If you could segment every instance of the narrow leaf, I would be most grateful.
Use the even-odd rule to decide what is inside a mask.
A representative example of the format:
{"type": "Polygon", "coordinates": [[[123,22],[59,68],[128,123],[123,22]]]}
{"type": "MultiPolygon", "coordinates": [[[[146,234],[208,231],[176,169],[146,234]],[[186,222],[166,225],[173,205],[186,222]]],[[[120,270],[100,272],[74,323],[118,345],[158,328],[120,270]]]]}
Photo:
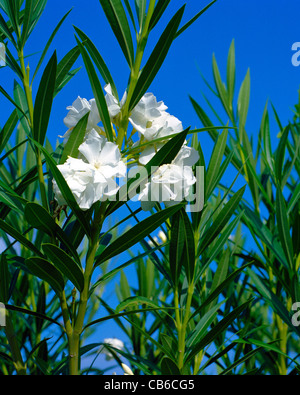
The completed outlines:
{"type": "Polygon", "coordinates": [[[49,243],[43,245],[43,250],[47,256],[58,269],[67,277],[80,292],[82,292],[84,285],[84,278],[83,273],[81,268],[68,254],[58,247],[49,243]]]}
{"type": "Polygon", "coordinates": [[[33,257],[26,259],[25,263],[29,270],[37,277],[51,285],[54,290],[59,293],[63,292],[65,286],[63,277],[59,270],[57,270],[53,264],[44,259],[36,257],[33,257]]]}

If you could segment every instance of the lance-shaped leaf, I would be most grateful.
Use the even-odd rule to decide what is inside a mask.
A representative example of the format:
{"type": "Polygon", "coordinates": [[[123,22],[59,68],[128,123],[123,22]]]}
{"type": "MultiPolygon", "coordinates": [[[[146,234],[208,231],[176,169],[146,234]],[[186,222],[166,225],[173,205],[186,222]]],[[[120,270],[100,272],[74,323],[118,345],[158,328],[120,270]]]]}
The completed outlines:
{"type": "Polygon", "coordinates": [[[161,18],[169,4],[171,0],[158,0],[153,13],[149,26],[149,30],[151,30],[154,28],[161,18]]]}
{"type": "Polygon", "coordinates": [[[5,254],[1,254],[0,259],[0,302],[3,303],[7,303],[9,299],[10,276],[10,272],[9,274],[7,259],[5,254]]]}
{"type": "Polygon", "coordinates": [[[227,144],[228,130],[225,129],[218,138],[213,150],[211,157],[210,162],[208,166],[206,177],[206,189],[205,187],[206,200],[210,196],[213,191],[213,187],[215,186],[215,180],[217,177],[220,170],[223,158],[227,144]]]}
{"type": "Polygon", "coordinates": [[[40,256],[42,256],[42,253],[37,249],[33,243],[32,243],[24,236],[13,227],[4,221],[0,219],[0,229],[2,230],[13,238],[31,251],[40,256]]]}
{"type": "Polygon", "coordinates": [[[0,153],[3,151],[15,128],[18,122],[18,119],[17,112],[15,109],[10,116],[6,123],[0,132],[0,153]]]}
{"type": "Polygon", "coordinates": [[[76,46],[69,51],[58,64],[57,68],[57,72],[55,90],[55,94],[60,91],[61,88],[64,82],[69,75],[70,74],[70,70],[78,58],[80,54],[80,52],[78,46],[76,46]]]}
{"type": "Polygon", "coordinates": [[[180,371],[178,367],[174,361],[168,357],[164,357],[161,363],[161,374],[164,375],[171,375],[180,376],[180,371]]]}
{"type": "Polygon", "coordinates": [[[293,269],[293,255],[294,257],[292,239],[290,233],[290,229],[286,206],[283,195],[281,189],[277,189],[276,196],[276,213],[278,229],[279,237],[283,249],[291,270],[293,269]]]}
{"type": "Polygon", "coordinates": [[[96,267],[97,266],[109,259],[127,250],[150,234],[156,229],[170,217],[183,207],[183,203],[176,205],[172,207],[167,208],[159,212],[140,222],[128,231],[119,237],[108,246],[98,258],[95,263],[96,267]]]}
{"type": "Polygon", "coordinates": [[[198,254],[201,255],[202,253],[209,245],[220,233],[232,216],[237,208],[243,196],[246,186],[244,186],[237,192],[231,198],[221,211],[217,217],[214,221],[212,225],[204,235],[202,240],[198,254]]]}
{"type": "Polygon", "coordinates": [[[250,73],[249,68],[246,75],[246,76],[241,86],[238,98],[238,105],[239,125],[240,129],[246,128],[245,127],[249,108],[250,96],[250,73]]]}
{"type": "Polygon", "coordinates": [[[80,260],[76,250],[73,245],[72,242],[64,231],[60,227],[55,221],[45,208],[38,204],[30,202],[26,204],[24,214],[26,219],[29,224],[35,228],[43,231],[51,236],[56,236],[64,245],[70,252],[79,264],[80,260]]]}
{"type": "Polygon", "coordinates": [[[132,39],[130,29],[124,8],[123,7],[121,0],[100,0],[101,5],[104,11],[112,29],[117,39],[127,61],[130,67],[134,64],[134,51],[132,39]]]}
{"type": "Polygon", "coordinates": [[[2,15],[0,13],[0,32],[6,39],[10,40],[12,44],[16,47],[16,42],[13,36],[11,31],[5,21],[2,15]]]}
{"type": "Polygon", "coordinates": [[[232,323],[249,305],[254,299],[250,299],[250,300],[237,307],[232,311],[228,314],[220,321],[203,337],[201,339],[198,343],[194,344],[193,345],[187,354],[185,360],[185,364],[189,363],[201,350],[209,344],[214,341],[214,339],[227,329],[232,323]]]}
{"type": "Polygon", "coordinates": [[[195,242],[194,235],[191,223],[189,217],[183,208],[180,212],[182,224],[183,224],[182,233],[181,237],[183,238],[184,242],[184,249],[182,257],[184,267],[185,267],[186,276],[189,284],[193,282],[195,267],[195,242]]]}
{"type": "Polygon", "coordinates": [[[82,43],[76,38],[87,72],[92,88],[95,99],[101,120],[103,124],[106,134],[107,139],[111,142],[113,141],[113,134],[111,122],[104,93],[98,77],[93,64],[87,52],[82,43]]]}
{"type": "Polygon", "coordinates": [[[26,0],[24,13],[24,17],[22,31],[21,41],[21,45],[24,46],[29,36],[29,32],[31,27],[32,19],[33,21],[34,9],[35,1],[33,0],[26,0]]]}
{"type": "Polygon", "coordinates": [[[36,141],[42,145],[44,144],[46,133],[48,126],[53,101],[55,85],[56,81],[57,61],[56,51],[55,51],[48,63],[45,69],[42,77],[40,83],[36,98],[34,107],[33,132],[33,136],[36,141]]]}
{"type": "Polygon", "coordinates": [[[177,287],[179,280],[182,267],[182,256],[184,248],[185,242],[184,238],[182,237],[184,230],[183,231],[184,226],[180,212],[178,212],[172,217],[171,235],[169,255],[170,267],[170,271],[175,287],[177,287]]]}
{"type": "Polygon", "coordinates": [[[75,158],[79,157],[78,156],[79,150],[78,151],[79,146],[83,143],[85,135],[87,130],[87,126],[88,120],[90,113],[86,113],[83,117],[77,124],[72,131],[67,142],[64,147],[63,153],[61,157],[60,164],[65,163],[69,156],[75,158]]]}
{"type": "Polygon", "coordinates": [[[65,283],[63,277],[60,271],[52,264],[46,260],[42,258],[38,257],[32,257],[27,259],[26,259],[25,263],[29,270],[36,276],[42,280],[47,282],[56,292],[60,293],[64,291],[65,283]]]}
{"type": "Polygon", "coordinates": [[[58,269],[67,277],[80,292],[84,289],[84,277],[83,272],[80,266],[64,251],[58,247],[50,243],[46,243],[42,245],[43,250],[47,256],[58,269]]]}
{"type": "Polygon", "coordinates": [[[162,34],[152,53],[149,58],[140,75],[133,94],[130,103],[129,107],[130,111],[135,107],[150,86],[162,65],[173,42],[175,37],[184,12],[185,6],[183,6],[173,17],[162,34]]]}

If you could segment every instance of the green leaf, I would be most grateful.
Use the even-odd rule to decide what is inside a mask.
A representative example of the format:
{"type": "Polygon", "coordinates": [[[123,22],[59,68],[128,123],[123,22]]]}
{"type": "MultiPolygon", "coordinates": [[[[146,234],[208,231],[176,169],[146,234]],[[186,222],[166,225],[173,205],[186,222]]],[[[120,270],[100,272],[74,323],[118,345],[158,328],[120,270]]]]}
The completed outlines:
{"type": "Polygon", "coordinates": [[[82,31],[78,28],[74,26],[76,32],[80,38],[83,42],[83,44],[87,49],[90,55],[106,84],[110,84],[112,91],[113,95],[118,99],[118,93],[114,82],[110,72],[103,59],[96,47],[89,37],[82,31]]]}
{"type": "Polygon", "coordinates": [[[215,83],[219,97],[226,112],[232,122],[234,123],[234,120],[230,105],[228,93],[225,85],[222,81],[217,63],[215,56],[214,54],[213,57],[212,63],[213,67],[213,74],[215,83]]]}
{"type": "Polygon", "coordinates": [[[195,264],[195,240],[192,225],[188,216],[183,208],[180,213],[183,225],[183,232],[182,236],[184,241],[184,250],[182,258],[188,282],[190,284],[192,283],[194,278],[195,264]]]}
{"type": "Polygon", "coordinates": [[[1,254],[0,259],[0,302],[4,303],[4,304],[8,303],[9,299],[10,278],[10,274],[8,268],[7,260],[5,254],[1,254]]]}
{"type": "Polygon", "coordinates": [[[36,141],[43,146],[50,117],[54,94],[56,78],[57,64],[57,60],[56,51],[55,51],[48,63],[45,69],[42,77],[40,83],[36,97],[34,108],[33,125],[33,136],[36,141]]]}
{"type": "Polygon", "coordinates": [[[115,310],[116,314],[120,313],[120,312],[125,310],[134,306],[134,307],[139,308],[139,306],[144,305],[149,306],[152,308],[159,309],[160,307],[158,304],[152,301],[145,297],[139,296],[135,297],[129,297],[119,304],[115,310]]]}
{"type": "Polygon", "coordinates": [[[76,39],[86,68],[95,98],[100,117],[104,127],[106,134],[107,139],[111,142],[113,142],[113,133],[109,114],[106,101],[103,90],[94,67],[92,62],[89,56],[82,43],[79,42],[77,38],[76,39]]]}
{"type": "Polygon", "coordinates": [[[132,39],[130,29],[124,8],[123,7],[121,0],[100,0],[101,5],[103,9],[113,31],[117,39],[127,61],[130,67],[134,64],[134,51],[132,39]]]}
{"type": "MultiPolygon", "coordinates": [[[[226,279],[228,272],[229,266],[230,250],[226,249],[218,263],[217,269],[214,275],[213,274],[213,279],[211,287],[208,294],[212,294],[226,279]]],[[[216,299],[211,303],[209,304],[206,310],[207,311],[208,311],[217,303],[217,299],[216,299]]]]}
{"type": "Polygon", "coordinates": [[[2,33],[5,37],[6,38],[11,41],[15,48],[17,47],[16,42],[11,32],[11,31],[5,21],[2,15],[0,13],[0,33],[2,33]]]}
{"type": "Polygon", "coordinates": [[[31,128],[28,121],[29,115],[29,111],[25,92],[24,91],[20,84],[15,80],[14,83],[14,99],[17,104],[22,110],[22,112],[21,113],[18,109],[17,111],[20,122],[27,136],[31,135],[31,128]],[[22,114],[26,114],[27,117],[26,117],[22,114]]]}
{"type": "Polygon", "coordinates": [[[142,31],[143,30],[146,14],[147,0],[135,0],[135,4],[136,12],[139,23],[140,31],[142,31]]]}
{"type": "Polygon", "coordinates": [[[109,259],[127,250],[150,234],[156,229],[164,222],[170,217],[183,207],[183,203],[181,203],[163,210],[140,222],[128,231],[126,232],[109,245],[98,258],[95,263],[95,266],[97,266],[109,259]]]}
{"type": "Polygon", "coordinates": [[[58,64],[57,69],[56,81],[55,88],[55,92],[57,92],[60,90],[61,86],[70,72],[70,70],[78,58],[80,54],[80,50],[79,50],[78,46],[76,46],[69,51],[58,64]]]}
{"type": "Polygon", "coordinates": [[[225,129],[218,138],[213,150],[210,161],[208,167],[206,177],[206,186],[205,190],[206,200],[213,192],[213,188],[215,185],[215,179],[219,174],[223,158],[227,144],[228,130],[225,129]]]}
{"type": "Polygon", "coordinates": [[[28,248],[31,251],[40,256],[42,256],[41,252],[36,248],[34,244],[33,244],[13,227],[2,220],[0,218],[0,229],[7,233],[8,234],[17,241],[21,243],[24,247],[28,248]]]}
{"type": "Polygon", "coordinates": [[[162,34],[159,40],[149,58],[140,75],[131,99],[129,107],[129,112],[136,106],[151,84],[158,72],[161,67],[174,40],[180,23],[184,12],[185,6],[183,6],[174,16],[171,20],[162,34]]]}
{"type": "Polygon", "coordinates": [[[214,0],[206,6],[199,12],[188,22],[177,32],[176,37],[176,38],[180,35],[192,25],[198,18],[214,4],[217,0],[214,0]]]}
{"type": "Polygon", "coordinates": [[[0,133],[0,153],[3,151],[17,125],[18,121],[17,111],[15,109],[10,116],[6,123],[2,129],[0,133]]]}
{"type": "Polygon", "coordinates": [[[241,86],[238,99],[238,106],[239,124],[239,128],[241,129],[245,128],[248,112],[249,108],[250,96],[250,70],[248,69],[246,76],[241,86]]]}
{"type": "Polygon", "coordinates": [[[231,107],[231,111],[232,109],[232,105],[234,96],[235,86],[236,75],[235,58],[235,44],[234,40],[233,40],[230,46],[229,53],[228,51],[227,68],[227,88],[229,103],[231,107]]]}
{"type": "Polygon", "coordinates": [[[289,328],[299,336],[300,332],[299,328],[293,325],[291,320],[290,313],[279,299],[257,274],[252,270],[248,268],[247,271],[251,279],[257,290],[264,300],[271,306],[275,313],[277,313],[281,318],[285,322],[289,328]]]}
{"type": "MultiPolygon", "coordinates": [[[[6,305],[7,310],[11,311],[15,311],[21,313],[21,314],[25,314],[36,318],[39,318],[57,325],[58,326],[63,330],[64,330],[64,327],[58,322],[50,317],[41,314],[18,306],[6,305]]],[[[35,264],[37,263],[33,262],[33,266],[37,265],[35,264]]],[[[60,286],[63,284],[57,284],[60,286]]],[[[29,259],[33,259],[34,257],[33,258],[29,258],[29,259]]]]}
{"type": "Polygon", "coordinates": [[[81,293],[84,286],[84,277],[83,272],[80,266],[64,251],[58,247],[49,243],[47,243],[42,246],[44,252],[52,262],[73,284],[81,293]]]}
{"type": "Polygon", "coordinates": [[[158,0],[153,13],[149,26],[149,31],[150,31],[154,28],[161,18],[169,4],[171,0],[158,0]]]}
{"type": "Polygon", "coordinates": [[[260,219],[249,207],[242,203],[242,207],[245,211],[244,221],[247,227],[251,230],[259,237],[261,241],[265,243],[268,248],[273,252],[274,256],[276,256],[279,262],[289,270],[289,266],[288,264],[283,250],[280,244],[276,238],[267,227],[268,226],[264,225],[260,219]]]}
{"type": "Polygon", "coordinates": [[[282,247],[291,270],[292,270],[294,266],[293,261],[293,255],[294,257],[292,239],[290,233],[290,229],[286,206],[283,195],[281,189],[277,189],[276,196],[276,212],[278,231],[282,247]]]}
{"type": "Polygon", "coordinates": [[[161,365],[161,374],[164,375],[172,375],[179,376],[181,375],[180,371],[178,367],[174,361],[168,357],[164,357],[162,360],[161,365]]]}
{"type": "Polygon", "coordinates": [[[68,237],[65,233],[55,221],[45,208],[38,204],[30,202],[26,204],[24,214],[25,218],[29,224],[35,228],[43,231],[51,236],[54,236],[58,238],[70,252],[79,264],[80,262],[79,257],[72,243],[68,237]]]}
{"type": "Polygon", "coordinates": [[[193,346],[191,351],[187,355],[185,359],[185,364],[187,364],[202,350],[209,344],[214,341],[217,336],[225,331],[231,324],[249,305],[253,299],[251,299],[236,308],[228,314],[211,329],[198,343],[193,346]]]}
{"type": "Polygon", "coordinates": [[[90,113],[86,113],[83,117],[77,124],[72,131],[66,144],[64,147],[63,153],[61,157],[60,164],[65,163],[69,156],[75,158],[79,157],[78,156],[79,152],[78,147],[83,143],[84,139],[87,129],[88,120],[90,113]]]}
{"type": "Polygon", "coordinates": [[[185,239],[182,237],[184,232],[184,224],[181,216],[181,212],[178,212],[173,215],[172,219],[171,232],[170,248],[169,252],[170,272],[174,283],[176,288],[178,286],[182,265],[183,264],[182,259],[182,255],[184,250],[185,244],[185,239]]]}
{"type": "Polygon", "coordinates": [[[282,176],[282,171],[284,167],[284,163],[286,147],[290,128],[289,126],[285,127],[281,136],[275,156],[275,170],[277,181],[279,186],[281,186],[282,176]]]}
{"type": "Polygon", "coordinates": [[[33,18],[34,12],[34,0],[26,0],[24,14],[24,18],[22,30],[21,43],[21,44],[23,48],[29,36],[29,32],[31,27],[31,23],[33,18]]]}
{"type": "Polygon", "coordinates": [[[214,221],[212,225],[204,235],[201,242],[198,254],[201,255],[203,252],[209,245],[220,233],[232,216],[237,208],[242,198],[245,191],[246,186],[244,186],[231,197],[214,221]]]}
{"type": "Polygon", "coordinates": [[[38,257],[33,257],[26,259],[25,263],[29,270],[36,276],[42,280],[48,282],[55,291],[59,293],[63,292],[65,285],[63,277],[59,270],[52,264],[46,260],[38,257]]]}
{"type": "Polygon", "coordinates": [[[202,339],[207,333],[208,329],[215,319],[217,317],[218,311],[222,305],[226,301],[222,301],[208,310],[201,318],[197,324],[195,328],[189,336],[186,342],[186,346],[190,349],[192,350],[194,345],[200,342],[202,339]]]}
{"type": "Polygon", "coordinates": [[[28,120],[28,118],[24,111],[22,109],[10,96],[4,89],[1,85],[0,88],[0,93],[2,93],[16,108],[24,115],[27,120],[28,120]]]}

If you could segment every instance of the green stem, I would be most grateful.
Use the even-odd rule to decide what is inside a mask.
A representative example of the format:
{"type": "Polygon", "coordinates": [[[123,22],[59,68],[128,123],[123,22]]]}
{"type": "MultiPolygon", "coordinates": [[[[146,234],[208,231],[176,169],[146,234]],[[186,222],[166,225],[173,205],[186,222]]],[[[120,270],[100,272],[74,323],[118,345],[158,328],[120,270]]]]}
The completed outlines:
{"type": "MultiPolygon", "coordinates": [[[[32,130],[33,130],[34,110],[32,94],[32,89],[30,85],[29,68],[25,69],[24,53],[22,48],[18,55],[19,57],[23,79],[22,81],[26,97],[29,114],[29,123],[32,130]]],[[[42,203],[44,208],[48,210],[49,209],[45,183],[43,172],[43,167],[40,153],[38,149],[35,149],[38,174],[38,179],[40,187],[41,197],[42,203]]]]}
{"type": "Polygon", "coordinates": [[[186,340],[186,333],[189,320],[191,312],[191,307],[194,290],[194,283],[192,280],[191,284],[189,284],[187,292],[187,299],[185,311],[183,321],[178,324],[178,350],[179,354],[178,359],[178,366],[179,370],[182,370],[184,365],[185,344],[186,340]]]}
{"type": "Polygon", "coordinates": [[[86,314],[90,288],[90,282],[94,266],[95,257],[99,244],[99,236],[105,216],[106,203],[102,203],[95,211],[95,217],[92,229],[92,234],[87,255],[84,276],[84,287],[80,295],[77,317],[75,322],[73,322],[73,328],[69,328],[69,331],[67,331],[69,344],[70,368],[69,366],[70,375],[79,375],[80,359],[79,351],[80,345],[80,339],[83,328],[85,316],[86,314]]]}
{"type": "Polygon", "coordinates": [[[137,84],[140,73],[141,66],[145,48],[148,40],[150,22],[154,11],[155,5],[156,0],[150,0],[150,2],[145,23],[142,30],[138,36],[137,41],[137,48],[135,60],[133,67],[131,71],[130,81],[127,94],[127,98],[121,112],[120,127],[118,132],[117,143],[120,149],[121,149],[128,126],[129,121],[130,111],[129,106],[135,89],[137,84]]]}

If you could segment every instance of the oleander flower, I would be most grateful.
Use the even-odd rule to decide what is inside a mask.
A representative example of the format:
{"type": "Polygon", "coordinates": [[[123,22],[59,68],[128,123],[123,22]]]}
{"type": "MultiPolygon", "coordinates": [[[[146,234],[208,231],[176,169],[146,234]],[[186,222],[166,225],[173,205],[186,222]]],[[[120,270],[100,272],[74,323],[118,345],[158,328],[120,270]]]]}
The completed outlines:
{"type": "Polygon", "coordinates": [[[141,201],[141,206],[144,211],[149,211],[155,206],[155,202],[164,203],[167,207],[180,202],[189,195],[191,188],[196,182],[196,178],[191,167],[199,160],[199,155],[196,150],[185,145],[184,145],[181,150],[171,164],[166,164],[161,166],[152,174],[149,182],[145,186],[139,196],[139,200],[141,201]]]}
{"type": "MultiPolygon", "coordinates": [[[[106,338],[108,339],[104,339],[103,343],[113,347],[119,350],[123,350],[124,348],[124,342],[116,338],[106,338]]],[[[101,350],[106,356],[105,360],[106,359],[108,361],[113,359],[114,358],[112,354],[106,347],[102,347],[101,350]]]]}
{"type": "Polygon", "coordinates": [[[145,133],[150,135],[155,135],[157,132],[165,123],[166,110],[167,108],[162,101],[157,102],[156,97],[151,93],[146,93],[132,111],[129,120],[132,125],[140,134],[145,135],[145,133]]]}
{"type": "MultiPolygon", "coordinates": [[[[78,147],[83,159],[70,158],[62,165],[58,165],[58,169],[60,170],[72,192],[79,206],[83,210],[87,210],[96,202],[105,199],[110,196],[114,196],[120,188],[115,179],[118,177],[125,177],[126,173],[126,165],[122,160],[118,146],[113,143],[107,141],[104,137],[99,135],[93,128],[84,142],[78,147]]],[[[59,205],[66,205],[66,203],[55,181],[54,180],[53,185],[56,200],[59,205]]]]}
{"type": "Polygon", "coordinates": [[[88,101],[84,98],[79,97],[73,102],[72,106],[66,107],[69,111],[67,115],[64,119],[64,124],[70,129],[76,126],[82,117],[90,111],[87,128],[88,131],[96,127],[101,120],[99,114],[96,103],[95,98],[88,101]]]}
{"type": "Polygon", "coordinates": [[[127,92],[125,92],[121,101],[119,102],[117,98],[113,95],[111,86],[112,85],[108,84],[104,87],[105,92],[107,93],[105,97],[108,109],[109,114],[111,119],[113,119],[119,115],[124,104],[127,98],[127,92]]]}

